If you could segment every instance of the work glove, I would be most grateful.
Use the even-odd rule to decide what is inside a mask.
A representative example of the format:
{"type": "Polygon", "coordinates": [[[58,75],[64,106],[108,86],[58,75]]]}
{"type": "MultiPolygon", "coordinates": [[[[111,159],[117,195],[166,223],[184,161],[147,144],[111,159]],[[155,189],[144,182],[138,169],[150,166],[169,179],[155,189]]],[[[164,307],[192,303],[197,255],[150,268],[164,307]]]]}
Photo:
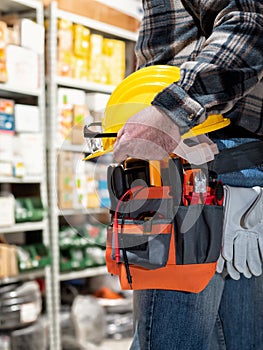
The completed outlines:
{"type": "Polygon", "coordinates": [[[150,106],[142,110],[131,117],[128,120],[118,133],[114,147],[113,156],[115,161],[119,163],[123,161],[129,157],[147,160],[161,160],[168,156],[177,145],[181,138],[178,126],[173,122],[171,118],[154,106],[150,106]]]}
{"type": "Polygon", "coordinates": [[[191,164],[203,164],[214,159],[214,154],[218,153],[217,146],[207,137],[203,135],[191,138],[191,146],[188,146],[181,138],[179,128],[170,117],[155,106],[151,106],[146,108],[129,118],[125,125],[119,130],[114,147],[113,155],[115,162],[121,162],[129,157],[147,160],[161,160],[173,153],[188,161],[191,164]]]}
{"type": "Polygon", "coordinates": [[[245,277],[249,278],[253,275],[258,276],[262,273],[262,264],[261,257],[263,250],[262,237],[263,233],[261,220],[262,210],[260,214],[262,207],[262,191],[261,187],[247,188],[224,186],[224,190],[225,200],[224,204],[225,210],[223,232],[223,243],[222,252],[217,264],[217,272],[222,272],[225,265],[231,278],[236,279],[240,279],[240,273],[243,273],[245,277]]]}

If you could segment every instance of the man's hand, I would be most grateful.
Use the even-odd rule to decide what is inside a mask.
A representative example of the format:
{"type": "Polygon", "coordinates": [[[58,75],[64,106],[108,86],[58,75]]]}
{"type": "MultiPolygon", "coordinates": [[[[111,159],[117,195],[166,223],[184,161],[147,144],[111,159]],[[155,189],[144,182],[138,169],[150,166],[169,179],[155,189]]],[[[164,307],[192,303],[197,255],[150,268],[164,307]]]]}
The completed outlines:
{"type": "Polygon", "coordinates": [[[116,162],[120,162],[123,161],[129,157],[147,160],[161,160],[168,156],[175,148],[181,139],[179,128],[169,117],[154,106],[151,106],[146,108],[129,118],[125,125],[119,131],[114,147],[113,157],[116,162]]]}

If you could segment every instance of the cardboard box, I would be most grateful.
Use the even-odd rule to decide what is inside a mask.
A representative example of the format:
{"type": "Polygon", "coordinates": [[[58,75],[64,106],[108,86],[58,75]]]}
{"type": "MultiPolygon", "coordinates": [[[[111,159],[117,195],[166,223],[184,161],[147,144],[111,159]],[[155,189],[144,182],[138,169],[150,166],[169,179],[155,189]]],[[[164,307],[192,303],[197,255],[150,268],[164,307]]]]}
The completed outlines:
{"type": "Polygon", "coordinates": [[[13,135],[9,133],[2,133],[0,130],[0,161],[9,162],[12,160],[13,154],[13,149],[14,145],[13,143],[14,139],[14,135],[13,135]]]}
{"type": "Polygon", "coordinates": [[[69,173],[65,172],[61,173],[59,171],[57,179],[58,186],[58,190],[64,192],[62,191],[72,192],[73,194],[74,186],[74,175],[73,173],[69,173]]]}
{"type": "Polygon", "coordinates": [[[109,94],[101,93],[87,93],[86,95],[86,99],[87,105],[90,111],[101,112],[105,110],[107,104],[110,97],[110,95],[109,94]]]}
{"type": "MultiPolygon", "coordinates": [[[[139,20],[118,10],[94,0],[57,0],[58,8],[70,12],[96,20],[102,22],[122,28],[133,32],[137,32],[139,27],[139,20]]],[[[52,0],[43,0],[44,6],[48,6],[52,0]]]]}
{"type": "Polygon", "coordinates": [[[57,162],[57,171],[58,173],[62,173],[73,174],[73,152],[67,151],[61,151],[58,153],[57,162]]]}
{"type": "Polygon", "coordinates": [[[58,205],[59,209],[72,209],[73,207],[73,193],[72,191],[64,190],[63,191],[59,190],[58,193],[58,205]]]}
{"type": "Polygon", "coordinates": [[[71,131],[71,143],[74,145],[84,145],[85,142],[83,134],[83,128],[77,127],[73,127],[71,131]]]}
{"type": "Polygon", "coordinates": [[[12,176],[13,173],[12,162],[4,162],[0,161],[0,176],[8,176],[8,177],[12,176]]]}
{"type": "Polygon", "coordinates": [[[2,195],[4,196],[0,196],[0,206],[1,210],[0,223],[0,227],[2,227],[13,226],[15,223],[15,214],[14,216],[15,208],[15,200],[13,196],[11,195],[2,195]]]}
{"type": "Polygon", "coordinates": [[[44,43],[45,31],[44,26],[41,25],[31,20],[24,18],[22,19],[18,19],[14,24],[17,28],[18,33],[19,45],[30,50],[35,52],[41,55],[44,53],[44,43]]]}
{"type": "Polygon", "coordinates": [[[14,276],[18,274],[18,266],[17,259],[16,250],[15,246],[7,244],[0,244],[0,278],[6,278],[4,277],[14,276]]]}
{"type": "Polygon", "coordinates": [[[15,104],[15,131],[18,132],[34,132],[32,133],[40,132],[40,118],[39,107],[30,105],[27,105],[15,104]]]}
{"type": "Polygon", "coordinates": [[[31,50],[18,46],[14,45],[8,45],[6,49],[6,61],[8,76],[8,83],[13,86],[17,88],[30,89],[34,90],[39,88],[39,55],[35,52],[31,50]]]}
{"type": "Polygon", "coordinates": [[[39,176],[43,174],[44,169],[43,164],[44,166],[44,153],[43,138],[41,134],[37,133],[21,133],[14,137],[15,144],[14,144],[13,148],[16,153],[16,157],[20,158],[23,162],[25,167],[25,175],[32,176],[39,176]]]}

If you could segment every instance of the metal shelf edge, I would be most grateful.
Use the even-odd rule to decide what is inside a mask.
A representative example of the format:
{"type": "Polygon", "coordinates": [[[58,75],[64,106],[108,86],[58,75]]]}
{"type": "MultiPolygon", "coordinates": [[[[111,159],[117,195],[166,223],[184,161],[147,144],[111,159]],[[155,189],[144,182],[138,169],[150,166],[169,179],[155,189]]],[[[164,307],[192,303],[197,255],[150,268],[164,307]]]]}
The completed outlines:
{"type": "Polygon", "coordinates": [[[10,85],[7,83],[0,83],[0,91],[3,92],[3,91],[12,94],[17,94],[31,96],[39,97],[41,93],[41,90],[39,89],[29,89],[25,87],[21,86],[14,86],[10,85]]]}
{"type": "Polygon", "coordinates": [[[98,266],[100,267],[87,268],[83,270],[60,273],[59,278],[60,281],[65,281],[75,279],[92,277],[100,275],[108,274],[106,266],[98,266]]]}
{"type": "Polygon", "coordinates": [[[69,12],[61,10],[57,10],[57,17],[60,18],[69,20],[72,22],[81,24],[91,29],[97,30],[101,32],[106,33],[110,35],[116,36],[120,38],[136,42],[138,35],[137,33],[112,25],[82,16],[69,12]]]}
{"type": "Polygon", "coordinates": [[[112,93],[115,88],[115,86],[86,81],[82,80],[75,79],[68,77],[57,76],[56,79],[56,84],[62,86],[67,87],[80,89],[88,91],[95,91],[107,93],[112,93]]]}
{"type": "Polygon", "coordinates": [[[15,276],[0,278],[0,285],[8,284],[26,280],[32,280],[38,278],[45,277],[45,269],[43,269],[34,271],[33,270],[26,272],[22,272],[15,276]]]}
{"type": "Polygon", "coordinates": [[[45,229],[46,224],[46,220],[42,221],[36,222],[29,222],[16,224],[12,226],[8,227],[0,227],[0,233],[6,234],[8,233],[12,233],[28,231],[43,230],[45,229]]]}

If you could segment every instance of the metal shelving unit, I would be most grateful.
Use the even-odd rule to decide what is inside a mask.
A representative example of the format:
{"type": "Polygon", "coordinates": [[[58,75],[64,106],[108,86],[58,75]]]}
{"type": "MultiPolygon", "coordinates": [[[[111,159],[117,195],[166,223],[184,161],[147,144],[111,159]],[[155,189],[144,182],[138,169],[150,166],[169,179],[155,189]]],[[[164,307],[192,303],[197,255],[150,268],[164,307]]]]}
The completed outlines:
{"type": "Polygon", "coordinates": [[[34,222],[28,222],[16,224],[12,226],[8,227],[1,227],[0,229],[0,233],[4,233],[6,234],[10,233],[23,232],[35,231],[42,230],[47,230],[47,220],[42,220],[44,221],[34,222]]]}
{"type": "MultiPolygon", "coordinates": [[[[39,64],[40,84],[38,89],[31,90],[27,87],[23,88],[21,81],[18,87],[7,83],[0,83],[0,96],[3,98],[10,98],[19,103],[32,104],[39,107],[41,124],[41,132],[43,139],[43,143],[45,144],[46,111],[45,110],[46,103],[45,90],[45,72],[44,68],[45,62],[44,54],[39,55],[39,64]]],[[[43,162],[44,173],[39,176],[28,176],[21,178],[0,176],[0,187],[4,190],[12,190],[12,186],[19,186],[22,190],[24,194],[30,189],[30,195],[35,191],[39,194],[45,208],[48,207],[47,185],[46,176],[46,153],[44,148],[42,153],[37,161],[43,162]]],[[[0,14],[17,14],[23,18],[29,18],[34,20],[39,24],[44,26],[44,12],[42,2],[35,0],[0,0],[0,14]]],[[[12,283],[19,281],[31,280],[37,278],[45,278],[46,294],[46,302],[47,318],[51,321],[53,316],[51,272],[50,266],[40,270],[33,270],[21,273],[16,276],[12,276],[0,279],[0,285],[12,283]]],[[[7,235],[26,232],[29,236],[34,231],[41,231],[42,235],[42,241],[46,246],[50,246],[48,217],[42,221],[36,222],[28,222],[21,224],[16,224],[10,227],[0,227],[0,233],[7,235]]],[[[49,322],[49,349],[54,350],[55,348],[53,340],[54,338],[52,323],[49,322]]]]}
{"type": "MultiPolygon", "coordinates": [[[[114,86],[101,84],[57,76],[57,19],[63,19],[68,20],[74,23],[81,24],[87,27],[97,33],[110,37],[123,40],[133,45],[137,39],[137,34],[123,29],[71,13],[60,10],[55,2],[51,2],[46,15],[49,23],[47,35],[47,67],[48,74],[46,78],[47,86],[48,124],[47,134],[49,139],[48,146],[48,189],[50,208],[50,220],[51,242],[53,262],[52,266],[53,300],[54,311],[53,318],[53,326],[55,338],[55,345],[56,349],[61,349],[61,341],[59,320],[60,304],[60,282],[78,278],[84,278],[106,274],[106,268],[105,266],[64,273],[60,273],[59,264],[59,244],[58,240],[59,224],[59,220],[61,216],[84,215],[90,216],[97,215],[105,215],[106,209],[80,209],[59,210],[57,206],[57,184],[56,167],[58,146],[56,142],[57,136],[58,113],[57,108],[57,91],[59,87],[73,88],[90,92],[97,92],[110,93],[114,90],[114,86]]],[[[76,152],[85,152],[85,146],[62,145],[61,149],[76,152]]]]}
{"type": "Polygon", "coordinates": [[[59,277],[59,280],[62,281],[72,280],[77,279],[91,277],[102,275],[105,275],[107,272],[107,270],[105,266],[101,266],[99,267],[87,268],[87,269],[76,271],[61,273],[59,277]]]}

